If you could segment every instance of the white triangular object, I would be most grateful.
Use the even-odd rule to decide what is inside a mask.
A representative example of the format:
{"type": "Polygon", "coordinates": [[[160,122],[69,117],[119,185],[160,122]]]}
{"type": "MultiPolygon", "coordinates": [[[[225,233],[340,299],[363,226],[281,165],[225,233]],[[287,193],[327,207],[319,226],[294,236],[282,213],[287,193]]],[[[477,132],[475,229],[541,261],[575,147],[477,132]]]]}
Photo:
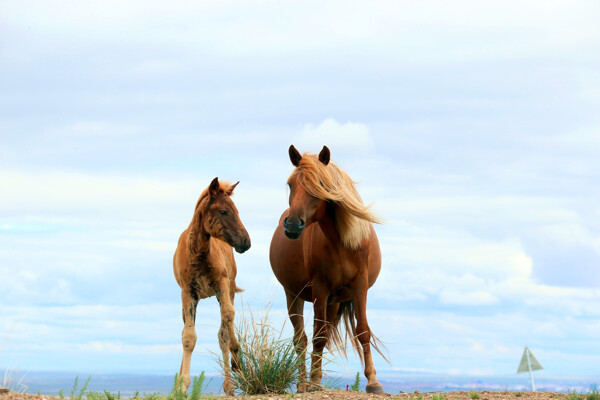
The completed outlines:
{"type": "Polygon", "coordinates": [[[525,347],[521,361],[518,368],[517,373],[527,372],[537,370],[542,370],[543,368],[539,362],[528,347],[525,347]]]}

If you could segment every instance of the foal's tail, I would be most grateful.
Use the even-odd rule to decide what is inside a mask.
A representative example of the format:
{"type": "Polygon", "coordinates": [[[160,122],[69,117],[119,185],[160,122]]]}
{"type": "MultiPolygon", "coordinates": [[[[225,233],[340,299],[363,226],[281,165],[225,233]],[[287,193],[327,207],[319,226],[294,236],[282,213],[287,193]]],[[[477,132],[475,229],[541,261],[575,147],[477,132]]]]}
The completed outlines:
{"type": "MultiPolygon", "coordinates": [[[[342,355],[346,356],[346,342],[349,337],[355,351],[358,355],[363,365],[364,365],[364,355],[359,337],[355,335],[356,327],[355,311],[354,308],[353,301],[349,301],[340,303],[339,309],[337,314],[330,329],[330,336],[328,346],[330,350],[337,349],[342,355]],[[342,340],[342,334],[340,328],[342,319],[345,327],[345,336],[342,340]]],[[[371,346],[389,363],[388,358],[384,355],[380,349],[380,347],[387,351],[384,344],[371,332],[370,334],[371,340],[371,346]]]]}

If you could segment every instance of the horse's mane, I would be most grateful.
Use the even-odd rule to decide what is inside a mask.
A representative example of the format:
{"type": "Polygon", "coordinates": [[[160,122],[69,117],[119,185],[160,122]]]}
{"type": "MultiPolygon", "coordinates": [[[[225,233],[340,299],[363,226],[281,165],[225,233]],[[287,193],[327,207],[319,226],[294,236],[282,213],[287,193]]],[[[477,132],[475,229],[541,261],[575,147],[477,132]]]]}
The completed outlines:
{"type": "Polygon", "coordinates": [[[316,154],[304,153],[296,169],[291,176],[296,176],[300,184],[309,194],[320,199],[331,201],[335,206],[335,222],[344,246],[353,249],[357,248],[363,240],[368,238],[371,234],[370,223],[381,223],[382,221],[374,215],[369,206],[365,206],[355,186],[355,182],[341,169],[335,163],[331,162],[326,165],[319,161],[316,154]]]}
{"type": "MultiPolygon", "coordinates": [[[[188,245],[191,259],[194,260],[199,253],[200,249],[198,241],[200,232],[202,231],[201,222],[201,217],[202,211],[206,208],[210,198],[209,187],[206,187],[201,194],[196,204],[192,221],[190,222],[188,236],[188,245]]],[[[231,197],[232,193],[232,184],[228,181],[219,181],[219,192],[228,193],[231,197]]]]}

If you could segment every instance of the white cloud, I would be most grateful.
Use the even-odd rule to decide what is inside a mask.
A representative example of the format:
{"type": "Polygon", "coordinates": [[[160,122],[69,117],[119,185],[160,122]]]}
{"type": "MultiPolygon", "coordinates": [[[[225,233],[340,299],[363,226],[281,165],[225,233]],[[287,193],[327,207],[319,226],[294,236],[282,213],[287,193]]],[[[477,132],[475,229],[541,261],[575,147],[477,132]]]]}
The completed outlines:
{"type": "Polygon", "coordinates": [[[491,305],[499,303],[499,299],[488,292],[480,290],[474,291],[467,291],[465,292],[457,290],[447,289],[443,289],[440,294],[440,301],[442,304],[453,305],[472,305],[476,306],[483,305],[491,305]]]}
{"type": "MultiPolygon", "coordinates": [[[[147,215],[153,215],[153,220],[164,216],[156,212],[160,207],[162,211],[189,206],[184,221],[191,215],[195,201],[201,192],[213,177],[198,177],[197,181],[171,181],[155,179],[144,176],[129,176],[121,174],[105,174],[101,175],[61,170],[35,170],[31,171],[17,170],[0,170],[0,185],[12,189],[4,192],[1,200],[3,208],[15,215],[35,216],[44,219],[60,216],[75,218],[84,211],[87,219],[94,215],[104,219],[112,213],[116,215],[147,219],[147,215]],[[172,207],[163,207],[169,203],[172,207]]],[[[114,216],[110,219],[119,219],[114,216]]]]}
{"type": "Polygon", "coordinates": [[[317,153],[321,150],[322,146],[326,145],[333,151],[347,151],[351,149],[364,151],[372,146],[372,141],[370,136],[368,127],[360,123],[347,122],[343,124],[332,118],[328,118],[318,125],[307,124],[300,135],[295,141],[296,146],[300,152],[309,151],[317,153]]]}
{"type": "MultiPolygon", "coordinates": [[[[242,2],[237,1],[156,3],[150,8],[145,2],[133,1],[124,6],[121,2],[107,1],[81,4],[35,2],[36,13],[31,13],[27,6],[17,3],[3,7],[4,22],[10,26],[33,27],[32,32],[45,32],[34,40],[43,42],[48,36],[54,39],[45,43],[55,51],[88,45],[90,41],[101,43],[122,43],[125,36],[131,42],[147,45],[185,46],[189,54],[199,53],[201,58],[207,49],[216,52],[236,55],[287,54],[318,49],[345,48],[350,42],[365,53],[388,48],[404,50],[395,52],[395,56],[407,62],[423,61],[436,62],[444,61],[466,62],[494,57],[527,56],[534,52],[549,54],[554,50],[585,43],[599,33],[593,16],[597,14],[597,5],[583,1],[572,4],[510,1],[496,8],[473,1],[452,2],[452,7],[442,1],[422,3],[404,3],[381,1],[351,6],[342,1],[323,3],[315,1],[277,4],[262,1],[242,2]],[[439,46],[445,40],[453,46],[439,46]],[[406,53],[414,55],[407,60],[406,53]]],[[[364,56],[353,58],[357,64],[369,58],[364,56]]]]}

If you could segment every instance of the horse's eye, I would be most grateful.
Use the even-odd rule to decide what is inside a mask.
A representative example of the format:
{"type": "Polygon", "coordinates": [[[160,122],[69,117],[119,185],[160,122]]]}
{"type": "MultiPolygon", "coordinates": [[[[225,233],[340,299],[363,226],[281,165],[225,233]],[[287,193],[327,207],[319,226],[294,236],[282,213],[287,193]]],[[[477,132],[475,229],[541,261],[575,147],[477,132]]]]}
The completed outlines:
{"type": "Polygon", "coordinates": [[[221,210],[218,212],[222,215],[226,215],[229,213],[225,210],[221,210]]]}

